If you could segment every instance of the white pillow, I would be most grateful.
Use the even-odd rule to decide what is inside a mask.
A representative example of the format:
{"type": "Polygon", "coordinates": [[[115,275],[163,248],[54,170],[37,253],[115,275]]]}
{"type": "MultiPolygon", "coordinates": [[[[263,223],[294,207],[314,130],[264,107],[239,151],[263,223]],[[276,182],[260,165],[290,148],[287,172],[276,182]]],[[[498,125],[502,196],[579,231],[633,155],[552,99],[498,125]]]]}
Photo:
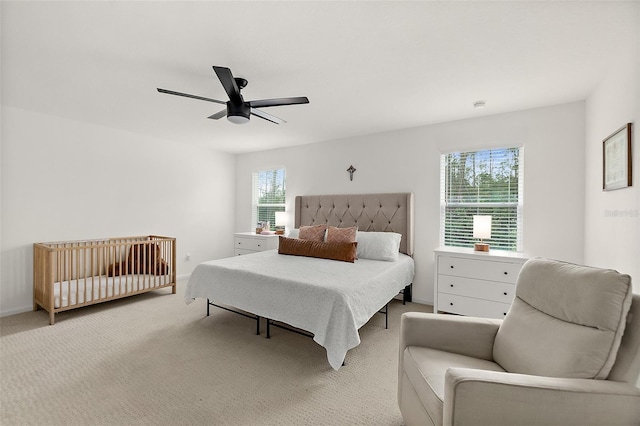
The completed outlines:
{"type": "Polygon", "coordinates": [[[293,229],[289,230],[287,237],[290,238],[295,238],[295,239],[299,238],[299,229],[295,228],[297,229],[293,229]]]}
{"type": "Polygon", "coordinates": [[[362,232],[358,231],[356,235],[357,247],[357,254],[358,258],[362,258],[374,260],[393,261],[398,261],[399,248],[402,235],[398,233],[390,232],[362,232]]]}

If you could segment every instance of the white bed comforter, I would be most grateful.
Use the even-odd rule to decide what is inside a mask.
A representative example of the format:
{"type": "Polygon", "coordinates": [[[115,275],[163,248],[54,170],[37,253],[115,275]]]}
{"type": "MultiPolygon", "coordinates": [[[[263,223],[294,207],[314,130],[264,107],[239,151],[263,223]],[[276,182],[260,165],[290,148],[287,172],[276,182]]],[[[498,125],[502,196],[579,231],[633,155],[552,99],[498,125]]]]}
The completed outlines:
{"type": "Polygon", "coordinates": [[[314,340],[326,349],[329,363],[336,371],[340,368],[348,350],[360,344],[358,329],[401,290],[412,282],[414,275],[414,263],[411,257],[401,254],[398,261],[394,262],[360,259],[353,263],[299,256],[281,255],[274,250],[210,261],[199,264],[192,273],[185,290],[185,300],[187,304],[198,298],[207,298],[214,302],[232,306],[268,318],[286,323],[314,334],[314,340]]]}

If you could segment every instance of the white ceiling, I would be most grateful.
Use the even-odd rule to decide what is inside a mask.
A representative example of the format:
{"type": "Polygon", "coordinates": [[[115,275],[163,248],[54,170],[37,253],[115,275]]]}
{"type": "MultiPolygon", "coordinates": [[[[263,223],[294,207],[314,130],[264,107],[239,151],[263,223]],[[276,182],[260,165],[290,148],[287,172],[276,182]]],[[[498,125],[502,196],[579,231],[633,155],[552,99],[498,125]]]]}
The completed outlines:
{"type": "Polygon", "coordinates": [[[621,55],[637,53],[639,3],[600,1],[477,2],[389,1],[181,2],[126,1],[18,2],[3,1],[0,6],[2,39],[2,104],[185,143],[192,143],[236,153],[324,141],[486,115],[583,100],[621,55]],[[205,118],[221,109],[222,105],[157,93],[158,87],[227,101],[226,95],[211,66],[225,66],[250,82],[242,92],[246,100],[307,95],[311,104],[268,108],[264,110],[287,121],[278,126],[255,117],[245,126],[205,118]],[[474,110],[473,101],[485,99],[488,107],[474,110]]]}

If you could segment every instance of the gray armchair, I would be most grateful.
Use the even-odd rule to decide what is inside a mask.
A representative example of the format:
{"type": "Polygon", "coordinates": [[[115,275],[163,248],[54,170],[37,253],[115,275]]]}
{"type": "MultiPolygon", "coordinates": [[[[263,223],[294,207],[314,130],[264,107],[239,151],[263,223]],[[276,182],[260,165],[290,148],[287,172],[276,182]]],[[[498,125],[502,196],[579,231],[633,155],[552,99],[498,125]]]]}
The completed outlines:
{"type": "Polygon", "coordinates": [[[640,425],[640,390],[637,386],[640,369],[640,296],[632,293],[630,277],[613,271],[542,259],[531,259],[523,266],[516,285],[516,296],[511,308],[504,320],[497,320],[437,314],[407,313],[402,315],[399,357],[398,402],[406,425],[640,425]]]}

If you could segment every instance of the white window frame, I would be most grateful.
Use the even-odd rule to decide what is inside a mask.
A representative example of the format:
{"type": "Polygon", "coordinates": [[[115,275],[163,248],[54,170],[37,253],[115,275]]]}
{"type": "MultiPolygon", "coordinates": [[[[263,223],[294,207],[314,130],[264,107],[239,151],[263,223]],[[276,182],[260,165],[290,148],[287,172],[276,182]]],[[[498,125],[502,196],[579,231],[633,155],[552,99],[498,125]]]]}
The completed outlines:
{"type": "MultiPolygon", "coordinates": [[[[515,217],[510,214],[508,222],[515,222],[516,232],[515,238],[511,237],[500,238],[508,233],[509,225],[501,226],[501,221],[495,216],[492,221],[492,238],[487,241],[494,249],[522,252],[523,248],[523,238],[524,164],[524,146],[514,147],[490,148],[473,151],[463,151],[441,154],[440,177],[440,247],[472,247],[477,240],[473,239],[472,222],[472,214],[488,214],[489,209],[502,208],[515,210],[515,217]],[[474,154],[483,153],[487,156],[490,150],[498,153],[506,150],[517,150],[518,163],[517,200],[506,202],[484,202],[479,194],[477,200],[454,201],[460,194],[451,191],[447,195],[447,160],[451,155],[474,154]],[[449,229],[447,229],[447,213],[456,208],[464,208],[468,210],[459,219],[449,217],[449,229]]],[[[479,174],[477,166],[472,175],[477,178],[479,174]]],[[[502,223],[507,222],[507,215],[502,223]]]]}
{"type": "MultiPolygon", "coordinates": [[[[259,208],[269,208],[273,209],[272,212],[281,211],[285,211],[286,205],[286,168],[275,168],[272,169],[257,171],[252,174],[252,210],[251,219],[253,224],[251,230],[256,227],[258,220],[268,220],[268,218],[259,218],[258,215],[259,208]],[[267,179],[272,178],[268,175],[276,173],[276,179],[278,179],[277,175],[281,173],[281,181],[277,184],[281,183],[283,193],[282,202],[260,202],[266,192],[271,191],[271,186],[267,179]]],[[[270,222],[271,230],[275,230],[275,220],[271,218],[270,222]]]]}

